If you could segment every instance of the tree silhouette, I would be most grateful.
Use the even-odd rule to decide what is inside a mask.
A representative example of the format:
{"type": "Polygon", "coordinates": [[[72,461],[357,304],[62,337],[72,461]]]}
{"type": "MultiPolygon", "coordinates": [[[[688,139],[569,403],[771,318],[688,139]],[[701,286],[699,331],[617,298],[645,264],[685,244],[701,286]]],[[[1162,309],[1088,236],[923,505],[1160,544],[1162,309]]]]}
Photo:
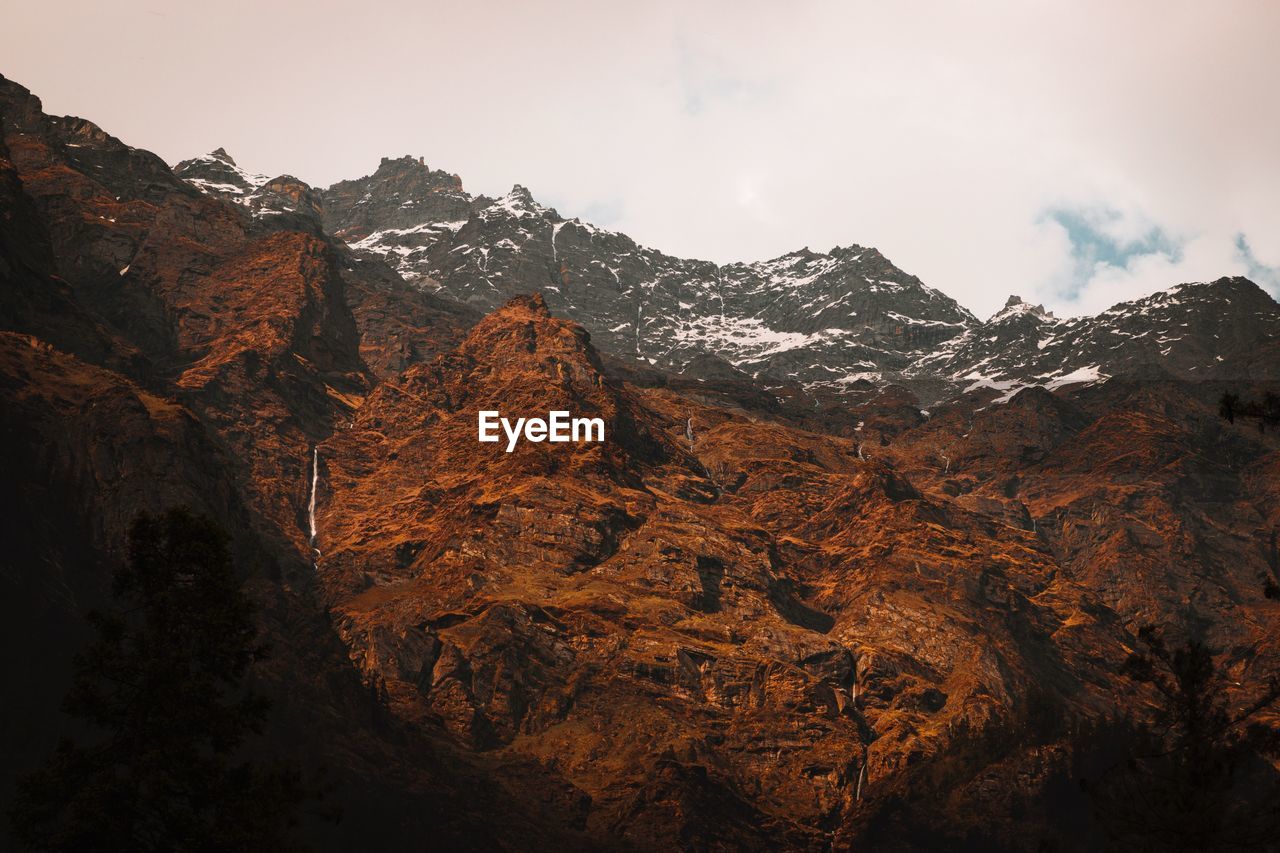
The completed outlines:
{"type": "Polygon", "coordinates": [[[291,832],[299,805],[307,796],[298,771],[288,765],[256,763],[246,758],[246,738],[261,731],[268,703],[245,684],[250,666],[265,653],[257,642],[251,603],[242,592],[228,552],[226,534],[210,520],[178,508],[159,517],[139,516],[130,527],[128,563],[114,575],[115,608],[89,615],[97,637],[77,660],[74,681],[63,707],[92,733],[81,741],[63,740],[44,768],[24,780],[11,816],[19,839],[35,849],[90,851],[104,850],[185,851],[292,849],[291,832]]]}
{"type": "Polygon", "coordinates": [[[1241,404],[1241,399],[1239,395],[1228,391],[1223,394],[1220,400],[1219,407],[1219,415],[1230,423],[1234,423],[1241,404]]]}
{"type": "Polygon", "coordinates": [[[1234,423],[1236,419],[1245,417],[1255,419],[1260,432],[1265,432],[1268,427],[1273,428],[1280,427],[1280,395],[1273,391],[1267,391],[1259,400],[1244,400],[1237,393],[1225,392],[1219,402],[1219,415],[1230,423],[1234,423]]]}
{"type": "Polygon", "coordinates": [[[1254,698],[1240,705],[1227,697],[1228,680],[1216,669],[1210,649],[1197,639],[1171,650],[1157,631],[1149,626],[1138,633],[1145,650],[1130,657],[1124,671],[1137,682],[1151,686],[1158,700],[1147,719],[1120,721],[1109,734],[1122,735],[1124,758],[1084,786],[1098,818],[1115,849],[1141,851],[1276,850],[1280,845],[1280,786],[1272,761],[1280,757],[1280,733],[1261,719],[1280,700],[1280,685],[1273,677],[1254,698]]]}

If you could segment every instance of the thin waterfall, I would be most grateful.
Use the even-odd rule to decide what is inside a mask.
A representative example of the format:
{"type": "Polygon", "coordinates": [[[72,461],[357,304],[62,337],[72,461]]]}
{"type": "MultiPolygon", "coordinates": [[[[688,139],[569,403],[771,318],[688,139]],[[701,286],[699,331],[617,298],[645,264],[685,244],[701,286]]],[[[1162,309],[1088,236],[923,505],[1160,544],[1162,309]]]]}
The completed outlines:
{"type": "Polygon", "coordinates": [[[320,550],[314,546],[317,538],[316,515],[316,497],[318,482],[318,445],[313,450],[312,471],[310,493],[308,508],[309,528],[309,542],[314,552],[314,556],[317,560],[320,556],[320,550]]]}

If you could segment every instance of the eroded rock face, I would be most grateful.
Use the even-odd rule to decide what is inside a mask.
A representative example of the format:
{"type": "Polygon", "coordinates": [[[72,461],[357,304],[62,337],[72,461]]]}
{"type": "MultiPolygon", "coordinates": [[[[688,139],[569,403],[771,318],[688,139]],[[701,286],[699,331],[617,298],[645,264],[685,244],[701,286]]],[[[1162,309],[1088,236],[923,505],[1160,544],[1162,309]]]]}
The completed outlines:
{"type": "Polygon", "coordinates": [[[326,199],[325,222],[327,229],[351,243],[361,241],[378,229],[401,229],[409,232],[426,222],[446,223],[464,221],[474,209],[485,207],[489,200],[482,196],[474,198],[464,192],[459,176],[428,168],[421,158],[383,158],[374,174],[362,179],[339,182],[323,192],[326,199]]]}
{"type": "MultiPolygon", "coordinates": [[[[615,825],[632,806],[630,790],[669,776],[735,793],[738,809],[765,816],[770,838],[821,844],[820,828],[838,826],[859,814],[862,792],[901,786],[929,762],[950,760],[971,742],[1027,726],[1030,697],[1088,714],[1106,704],[1095,683],[1126,654],[1117,621],[1083,616],[1096,608],[1086,589],[1062,576],[1045,544],[1029,531],[993,522],[989,514],[927,497],[885,464],[859,459],[854,443],[695,404],[675,392],[618,387],[606,377],[584,331],[552,316],[537,297],[516,299],[477,325],[459,349],[379,387],[358,411],[353,425],[321,445],[326,485],[321,494],[318,574],[357,666],[387,688],[393,709],[409,720],[437,719],[475,749],[549,762],[594,803],[587,826],[615,825]],[[521,444],[513,453],[475,441],[476,411],[495,408],[529,414],[562,408],[606,418],[606,445],[521,444]]],[[[710,816],[687,815],[682,832],[710,816]]]]}
{"type": "MultiPolygon", "coordinates": [[[[818,821],[840,812],[863,757],[862,718],[848,696],[853,670],[851,654],[804,621],[829,629],[830,619],[799,602],[770,535],[747,517],[715,506],[717,490],[699,463],[631,393],[607,381],[582,329],[550,316],[537,298],[516,300],[478,325],[458,350],[379,388],[352,426],[321,446],[329,485],[322,500],[319,573],[358,663],[388,686],[393,708],[411,718],[433,715],[476,748],[548,760],[601,805],[591,819],[601,821],[656,769],[656,761],[723,764],[722,784],[757,788],[775,811],[796,809],[818,821]],[[521,445],[512,453],[475,442],[476,410],[499,406],[514,413],[562,408],[605,418],[608,441],[602,445],[521,445]],[[794,715],[783,731],[771,730],[771,718],[794,715]]],[[[802,828],[794,813],[782,819],[802,828]]]]}
{"type": "MultiPolygon", "coordinates": [[[[403,751],[369,709],[368,695],[314,597],[305,511],[313,444],[349,418],[377,371],[421,360],[456,337],[467,312],[423,297],[379,265],[362,264],[318,229],[260,217],[233,202],[197,192],[151,154],[122,144],[86,121],[45,116],[29,91],[0,77],[0,189],[6,203],[0,221],[0,393],[4,395],[1,465],[10,494],[3,517],[14,543],[4,564],[4,646],[22,658],[8,667],[25,699],[5,706],[5,769],[0,788],[7,799],[14,777],[38,764],[66,724],[57,713],[71,657],[84,637],[83,613],[101,602],[125,543],[127,525],[137,514],[184,504],[211,515],[236,537],[237,555],[276,655],[255,675],[277,701],[276,734],[263,748],[303,741],[336,775],[347,802],[365,803],[354,823],[333,842],[350,845],[376,825],[379,795],[394,798],[451,839],[487,837],[476,811],[460,805],[489,783],[440,757],[450,747],[427,734],[403,751]],[[406,766],[432,799],[384,781],[406,766]],[[399,345],[427,327],[435,334],[399,345]],[[386,352],[367,366],[361,354],[386,352]]],[[[534,767],[512,772],[542,787],[557,785],[534,767]]],[[[406,844],[413,827],[386,831],[406,844]]]]}
{"type": "MultiPolygon", "coordinates": [[[[36,270],[50,285],[34,285],[26,306],[15,305],[13,329],[41,332],[104,365],[129,360],[129,375],[176,395],[208,424],[242,467],[242,481],[256,512],[267,521],[262,533],[290,541],[300,554],[307,554],[306,531],[299,509],[311,447],[350,414],[371,385],[371,370],[387,372],[427,358],[456,338],[470,318],[466,311],[414,291],[375,261],[361,262],[319,229],[320,198],[306,186],[288,177],[254,183],[244,179],[240,198],[197,192],[147,152],[127,146],[85,121],[44,116],[36,98],[17,85],[3,80],[0,97],[12,181],[30,210],[17,224],[48,247],[36,270]],[[71,309],[64,321],[32,317],[31,299],[62,298],[86,318],[77,322],[71,309]],[[72,328],[75,322],[102,341],[85,334],[72,343],[46,330],[52,327],[72,328]]],[[[185,164],[184,173],[229,183],[238,168],[223,151],[205,164],[185,164]]]]}

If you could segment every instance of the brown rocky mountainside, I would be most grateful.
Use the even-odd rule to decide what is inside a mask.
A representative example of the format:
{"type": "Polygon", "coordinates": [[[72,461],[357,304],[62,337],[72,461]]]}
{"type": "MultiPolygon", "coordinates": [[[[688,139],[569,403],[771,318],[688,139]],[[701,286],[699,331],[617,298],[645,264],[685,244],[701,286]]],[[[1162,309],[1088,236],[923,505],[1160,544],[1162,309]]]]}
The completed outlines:
{"type": "MultiPolygon", "coordinates": [[[[1123,671],[1141,625],[1156,624],[1175,637],[1202,630],[1232,681],[1231,702],[1249,702],[1280,667],[1280,609],[1274,531],[1280,528],[1280,439],[1243,418],[1229,424],[1216,411],[1224,389],[1260,399],[1265,380],[1123,379],[1006,394],[979,387],[925,413],[905,389],[867,384],[835,400],[759,384],[726,363],[705,364],[691,377],[601,354],[583,327],[555,313],[532,287],[486,315],[418,290],[387,264],[326,232],[324,201],[293,179],[247,180],[228,156],[186,164],[188,174],[237,192],[204,194],[152,156],[79,119],[48,117],[28,91],[0,77],[0,472],[7,487],[0,595],[7,696],[0,713],[1,800],[70,726],[57,712],[89,608],[102,604],[135,514],[185,504],[226,526],[272,653],[252,675],[274,701],[270,726],[253,748],[326,772],[340,823],[305,822],[305,841],[319,850],[419,849],[1089,850],[1101,839],[1074,774],[1091,726],[1111,714],[1142,714],[1157,698],[1123,671]],[[536,417],[558,409],[605,422],[603,443],[478,443],[479,411],[536,417]]],[[[422,187],[451,219],[470,211],[453,175],[421,169],[422,187]]],[[[1258,341],[1243,376],[1274,375],[1274,341],[1258,341]]],[[[344,228],[367,229],[352,186],[339,185],[344,228]]]]}

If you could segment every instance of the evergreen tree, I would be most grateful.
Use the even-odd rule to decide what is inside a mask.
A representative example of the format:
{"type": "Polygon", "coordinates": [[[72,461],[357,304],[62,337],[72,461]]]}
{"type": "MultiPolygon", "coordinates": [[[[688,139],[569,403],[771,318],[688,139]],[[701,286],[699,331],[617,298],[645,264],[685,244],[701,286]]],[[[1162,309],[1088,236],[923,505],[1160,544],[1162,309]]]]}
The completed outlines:
{"type": "Polygon", "coordinates": [[[247,760],[246,739],[262,729],[268,703],[245,684],[250,666],[264,654],[257,641],[251,602],[242,592],[228,552],[226,534],[210,520],[178,508],[160,517],[142,515],[131,525],[128,562],[114,577],[115,608],[89,616],[97,636],[78,661],[64,709],[92,732],[81,741],[64,740],[43,769],[24,780],[11,818],[19,838],[34,849],[89,851],[189,851],[290,849],[291,827],[305,795],[298,770],[282,765],[267,765],[247,760]]]}
{"type": "Polygon", "coordinates": [[[1211,651],[1197,639],[1171,650],[1156,630],[1144,627],[1139,636],[1146,650],[1131,656],[1125,671],[1136,681],[1153,687],[1158,701],[1147,719],[1121,721],[1112,731],[1124,733],[1124,758],[1084,787],[1115,850],[1144,851],[1280,850],[1280,784],[1273,763],[1280,755],[1280,733],[1261,717],[1280,700],[1280,687],[1274,678],[1243,706],[1232,704],[1227,695],[1228,682],[1216,669],[1211,651]]]}
{"type": "Polygon", "coordinates": [[[1246,417],[1255,419],[1260,432],[1265,432],[1268,427],[1273,428],[1280,427],[1280,395],[1273,391],[1268,391],[1258,400],[1244,400],[1238,395],[1231,392],[1224,393],[1219,402],[1219,415],[1232,424],[1239,417],[1246,417]]]}
{"type": "Polygon", "coordinates": [[[1224,393],[1220,399],[1219,410],[1219,415],[1230,423],[1234,423],[1236,416],[1240,409],[1241,401],[1239,395],[1228,391],[1224,393]]]}

